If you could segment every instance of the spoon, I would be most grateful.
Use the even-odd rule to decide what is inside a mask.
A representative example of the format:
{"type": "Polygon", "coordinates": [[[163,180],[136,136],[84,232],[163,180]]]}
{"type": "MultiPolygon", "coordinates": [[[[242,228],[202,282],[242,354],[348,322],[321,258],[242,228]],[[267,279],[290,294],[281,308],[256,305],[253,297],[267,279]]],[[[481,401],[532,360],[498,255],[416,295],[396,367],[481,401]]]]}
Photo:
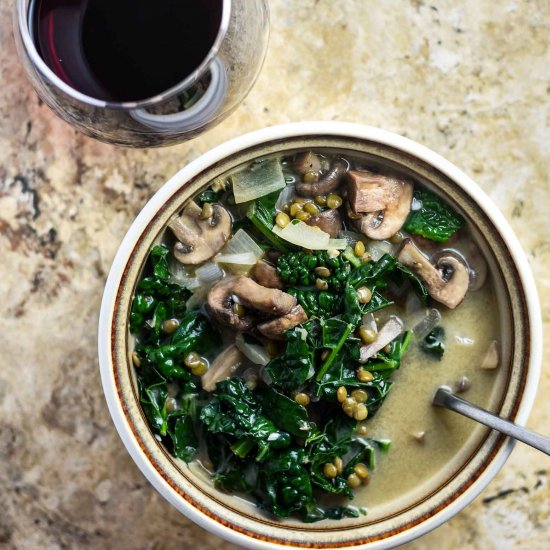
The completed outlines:
{"type": "Polygon", "coordinates": [[[550,456],[550,438],[544,437],[529,430],[497,416],[483,409],[476,406],[465,400],[454,395],[450,388],[446,386],[439,386],[436,391],[432,401],[432,405],[449,409],[476,421],[539,450],[550,456]]]}

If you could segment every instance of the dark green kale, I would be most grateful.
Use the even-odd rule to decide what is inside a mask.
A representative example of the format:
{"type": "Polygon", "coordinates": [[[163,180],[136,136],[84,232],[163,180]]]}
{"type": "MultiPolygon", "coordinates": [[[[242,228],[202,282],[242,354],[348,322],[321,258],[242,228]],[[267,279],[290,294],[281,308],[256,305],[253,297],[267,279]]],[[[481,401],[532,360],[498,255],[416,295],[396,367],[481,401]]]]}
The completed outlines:
{"type": "Polygon", "coordinates": [[[160,436],[162,441],[172,453],[176,457],[189,462],[196,456],[198,445],[198,439],[195,431],[196,415],[196,394],[176,395],[173,399],[173,408],[169,413],[167,409],[168,387],[166,381],[158,381],[146,387],[143,377],[138,376],[138,385],[140,392],[140,400],[144,412],[154,432],[160,436]]]}
{"type": "Polygon", "coordinates": [[[272,246],[281,252],[286,253],[290,251],[289,244],[285,241],[273,233],[272,229],[274,225],[277,212],[275,207],[280,191],[279,190],[259,198],[252,202],[248,208],[247,213],[247,217],[255,227],[272,246]]]}
{"type": "Polygon", "coordinates": [[[286,348],[284,352],[278,355],[271,360],[266,367],[266,372],[270,377],[274,385],[284,390],[291,391],[302,386],[306,381],[312,378],[315,373],[315,352],[317,348],[316,341],[316,334],[319,329],[318,324],[312,320],[303,325],[292,328],[285,333],[286,343],[286,348]]]}
{"type": "Polygon", "coordinates": [[[206,203],[218,203],[226,191],[223,189],[216,191],[210,188],[199,194],[195,201],[198,205],[202,207],[206,203]]]}
{"type": "Polygon", "coordinates": [[[402,265],[398,263],[397,269],[392,279],[400,286],[405,278],[409,283],[418,296],[424,304],[427,304],[429,296],[427,288],[423,281],[409,269],[402,265]]]}
{"type": "Polygon", "coordinates": [[[424,338],[420,345],[422,350],[426,353],[435,357],[440,360],[442,359],[445,349],[445,332],[443,327],[437,326],[424,338]]]}
{"type": "Polygon", "coordinates": [[[219,334],[212,326],[209,321],[199,310],[189,312],[179,319],[179,326],[175,333],[166,340],[159,344],[137,344],[136,350],[146,363],[152,365],[163,378],[167,379],[192,380],[189,370],[184,367],[184,359],[192,351],[199,354],[213,356],[221,347],[221,339],[219,334]]]}
{"type": "Polygon", "coordinates": [[[407,332],[400,338],[392,341],[390,353],[379,353],[366,364],[361,367],[371,372],[373,379],[367,382],[361,382],[356,375],[358,355],[359,341],[351,337],[338,351],[328,369],[321,373],[316,379],[315,394],[325,399],[331,400],[336,398],[337,389],[342,386],[351,389],[364,389],[368,395],[366,405],[369,411],[369,417],[372,417],[381,405],[392,387],[391,376],[400,366],[401,360],[406,351],[410,341],[411,333],[407,332]]]}
{"type": "Polygon", "coordinates": [[[420,204],[420,209],[412,210],[404,226],[405,231],[439,242],[447,242],[453,234],[461,228],[464,223],[463,219],[454,209],[432,192],[420,189],[416,189],[413,196],[415,201],[420,204]]]}
{"type": "Polygon", "coordinates": [[[241,458],[245,458],[253,448],[257,447],[256,461],[264,460],[271,446],[278,447],[285,443],[290,443],[290,438],[284,430],[278,430],[275,424],[266,414],[259,396],[247,388],[243,380],[239,378],[235,378],[218,382],[217,387],[207,405],[202,408],[200,419],[208,431],[213,434],[222,434],[226,437],[232,451],[241,458]]]}
{"type": "Polygon", "coordinates": [[[141,343],[147,342],[158,343],[161,337],[161,330],[162,324],[165,320],[180,317],[186,310],[186,302],[191,295],[190,291],[179,285],[170,281],[167,257],[170,249],[163,245],[158,245],[152,248],[146,270],[147,275],[141,279],[136,288],[130,316],[130,332],[139,333],[141,343]]]}
{"type": "Polygon", "coordinates": [[[296,297],[299,303],[309,317],[327,318],[337,315],[341,306],[341,295],[336,293],[306,289],[289,289],[285,291],[296,297]]]}
{"type": "Polygon", "coordinates": [[[283,283],[289,286],[310,286],[314,285],[317,279],[325,280],[328,285],[328,289],[337,291],[342,289],[347,278],[353,268],[353,264],[341,254],[337,257],[330,257],[327,251],[316,251],[312,253],[306,253],[301,251],[282,255],[278,258],[277,267],[277,272],[283,283]],[[325,275],[314,270],[321,267],[328,269],[325,275]]]}

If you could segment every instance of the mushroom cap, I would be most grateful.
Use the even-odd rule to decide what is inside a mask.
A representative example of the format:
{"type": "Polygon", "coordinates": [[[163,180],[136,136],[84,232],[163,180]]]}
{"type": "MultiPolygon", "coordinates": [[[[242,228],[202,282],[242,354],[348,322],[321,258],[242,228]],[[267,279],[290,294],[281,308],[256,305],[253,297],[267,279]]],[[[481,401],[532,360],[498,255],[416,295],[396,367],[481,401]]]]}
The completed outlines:
{"type": "Polygon", "coordinates": [[[399,183],[398,181],[379,174],[375,174],[368,171],[353,170],[348,172],[347,176],[348,182],[348,199],[351,207],[355,213],[370,213],[384,210],[393,199],[392,194],[396,194],[400,193],[400,186],[393,183],[399,183]]]}
{"type": "Polygon", "coordinates": [[[178,241],[174,246],[174,255],[180,263],[195,265],[200,264],[212,258],[226,243],[231,233],[231,217],[225,208],[218,204],[213,204],[213,215],[207,219],[201,218],[202,209],[192,200],[186,207],[181,215],[172,219],[168,224],[178,241]]]}
{"type": "Polygon", "coordinates": [[[255,323],[254,317],[248,313],[242,317],[233,311],[233,297],[236,295],[234,291],[236,282],[240,277],[226,277],[214,285],[209,292],[207,298],[207,310],[211,317],[217,321],[236,330],[243,331],[251,330],[255,323]]]}
{"type": "Polygon", "coordinates": [[[347,162],[343,159],[336,159],[333,163],[330,169],[325,176],[321,178],[316,182],[310,183],[301,182],[296,184],[295,189],[297,194],[303,197],[314,197],[320,195],[325,195],[334,191],[340,186],[347,171],[349,166],[347,162]]]}
{"type": "Polygon", "coordinates": [[[284,334],[287,330],[296,326],[308,320],[307,314],[299,304],[298,304],[287,314],[261,324],[257,326],[258,331],[268,338],[279,340],[284,340],[284,334]]]}
{"type": "Polygon", "coordinates": [[[256,264],[253,267],[250,273],[253,279],[259,284],[267,288],[282,289],[283,285],[275,267],[264,260],[258,260],[256,264]]]}
{"type": "Polygon", "coordinates": [[[436,265],[446,283],[437,291],[436,296],[431,295],[437,300],[451,309],[456,308],[463,300],[468,290],[470,281],[470,276],[468,267],[461,261],[456,256],[442,256],[438,261],[436,265]]]}
{"type": "Polygon", "coordinates": [[[321,161],[318,155],[310,151],[309,151],[298,154],[292,165],[294,169],[298,174],[303,175],[308,172],[311,171],[319,172],[321,169],[321,161]]]}
{"type": "Polygon", "coordinates": [[[342,229],[342,219],[338,209],[328,209],[318,214],[311,216],[306,223],[311,226],[315,226],[319,228],[330,235],[330,237],[335,238],[342,229]]]}
{"type": "Polygon", "coordinates": [[[237,330],[248,331],[257,323],[253,312],[259,312],[274,317],[288,314],[297,303],[296,298],[278,289],[267,288],[257,283],[245,275],[225,278],[212,287],[207,297],[207,308],[212,318],[237,330]],[[237,300],[245,307],[246,313],[242,318],[234,312],[232,306],[237,300]]]}
{"type": "Polygon", "coordinates": [[[384,209],[378,211],[370,212],[354,222],[362,233],[371,239],[376,240],[384,240],[390,238],[398,232],[407,220],[411,207],[413,192],[413,185],[409,182],[381,176],[385,182],[382,187],[376,187],[377,198],[376,200],[380,201],[379,193],[382,188],[385,192],[386,205],[384,209]]]}
{"type": "Polygon", "coordinates": [[[397,257],[399,262],[410,269],[423,280],[431,297],[453,310],[461,303],[465,296],[469,286],[469,271],[467,266],[455,256],[450,254],[439,257],[435,267],[410,239],[405,239],[397,257]]]}

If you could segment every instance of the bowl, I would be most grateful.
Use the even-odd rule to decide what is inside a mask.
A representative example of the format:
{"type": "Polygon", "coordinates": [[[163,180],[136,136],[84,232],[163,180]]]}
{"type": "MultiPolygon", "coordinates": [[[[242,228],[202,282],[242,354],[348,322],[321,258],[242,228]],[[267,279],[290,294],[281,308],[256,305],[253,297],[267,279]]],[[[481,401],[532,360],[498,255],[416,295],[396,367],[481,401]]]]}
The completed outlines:
{"type": "Polygon", "coordinates": [[[133,293],[150,248],[162,233],[168,221],[187,200],[217,177],[260,156],[309,148],[320,148],[367,155],[373,161],[398,170],[444,195],[466,218],[493,272],[508,360],[501,366],[502,382],[492,399],[492,409],[501,416],[524,426],[534,400],[541,364],[542,330],[536,287],[525,256],[518,241],[504,217],[483,191],[467,176],[447,160],[423,146],[393,133],[361,125],[332,122],[303,122],[268,128],[242,136],[216,147],[182,169],[153,196],[131,226],[118,251],[107,281],[99,320],[99,354],[102,382],[108,406],[118,432],[132,458],[153,486],[177,509],[204,528],[236,544],[255,549],[272,549],[282,547],[382,549],[400,545],[424,534],[448,520],[479,495],[504,464],[514,445],[513,441],[489,430],[480,429],[474,450],[458,464],[454,463],[412,500],[399,499],[383,512],[352,519],[306,524],[293,520],[277,521],[265,515],[245,500],[219,492],[195,470],[171,457],[151,432],[139,403],[129,349],[128,319],[133,293]]]}

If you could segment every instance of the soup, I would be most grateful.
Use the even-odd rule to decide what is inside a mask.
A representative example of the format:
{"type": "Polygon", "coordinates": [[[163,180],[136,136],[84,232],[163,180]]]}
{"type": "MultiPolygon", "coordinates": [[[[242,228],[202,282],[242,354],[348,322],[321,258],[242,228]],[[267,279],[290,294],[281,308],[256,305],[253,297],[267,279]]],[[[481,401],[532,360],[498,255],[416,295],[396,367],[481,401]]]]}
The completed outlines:
{"type": "Polygon", "coordinates": [[[443,198],[397,172],[369,164],[366,159],[317,151],[303,151],[288,157],[261,158],[218,180],[185,205],[153,248],[135,292],[129,323],[136,342],[131,352],[143,410],[153,432],[173,456],[210,475],[217,489],[253,500],[270,516],[296,518],[305,522],[382,514],[393,502],[407,498],[446,473],[474,451],[480,428],[429,406],[436,385],[446,383],[483,406],[490,406],[503,356],[498,307],[488,267],[463,218],[443,198]]]}

